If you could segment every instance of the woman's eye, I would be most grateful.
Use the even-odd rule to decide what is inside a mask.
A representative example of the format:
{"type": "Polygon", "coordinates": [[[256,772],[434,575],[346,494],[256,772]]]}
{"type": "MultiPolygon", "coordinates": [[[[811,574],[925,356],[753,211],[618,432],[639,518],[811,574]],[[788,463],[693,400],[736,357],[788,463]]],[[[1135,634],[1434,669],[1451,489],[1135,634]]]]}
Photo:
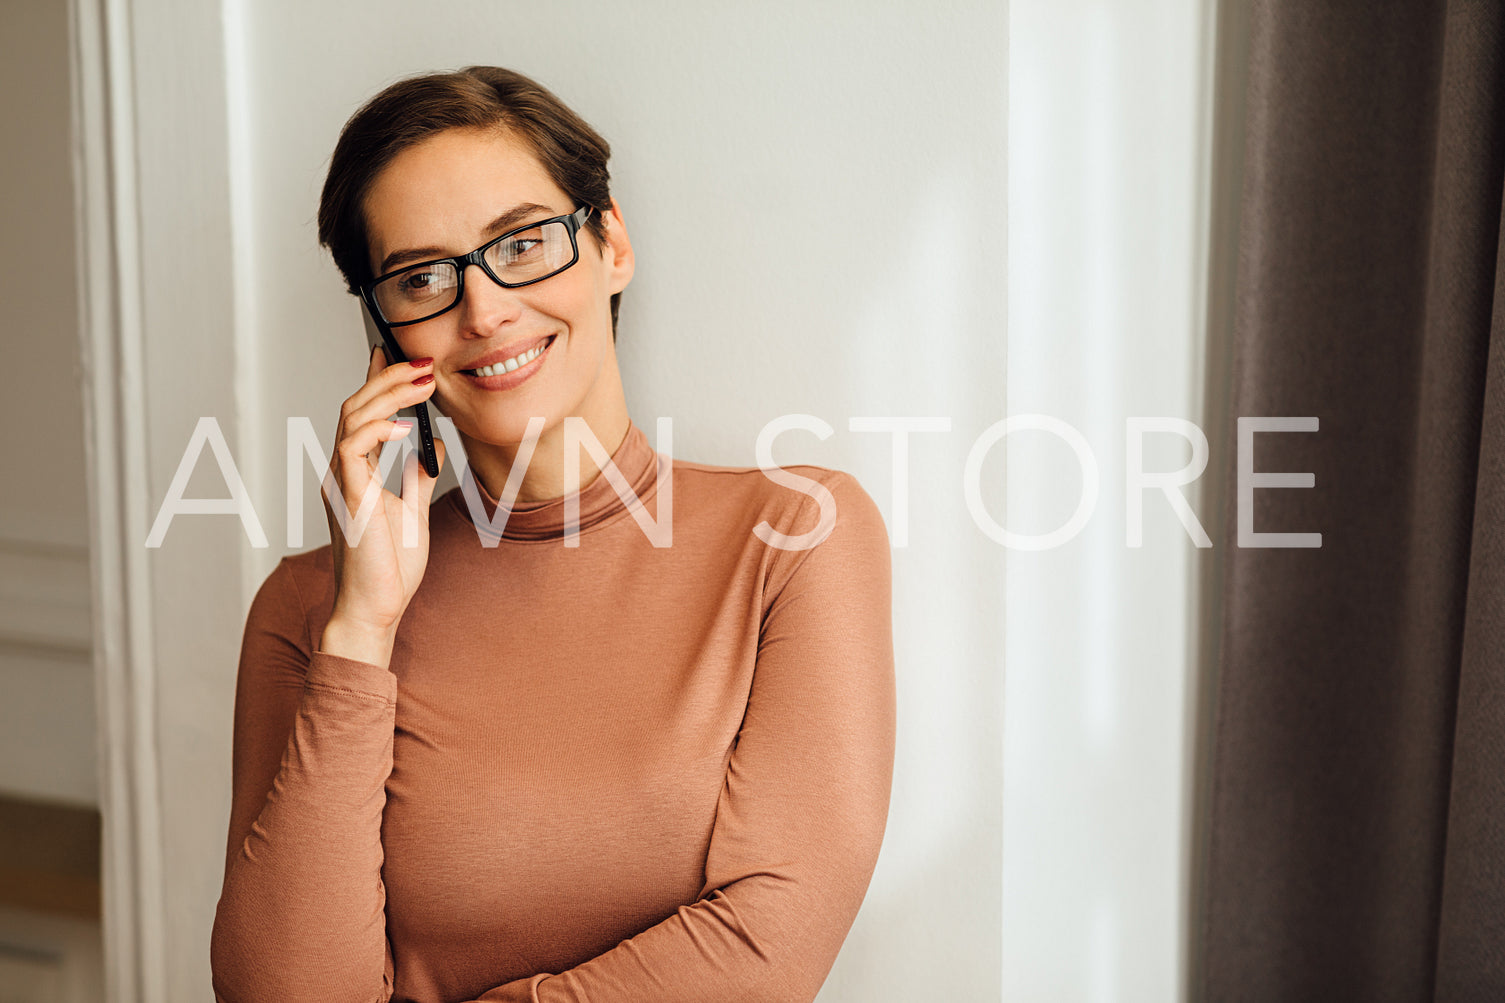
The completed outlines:
{"type": "Polygon", "coordinates": [[[507,242],[504,252],[506,260],[513,261],[522,259],[534,252],[543,242],[542,238],[532,237],[518,238],[507,242]]]}
{"type": "Polygon", "coordinates": [[[439,284],[439,278],[433,270],[418,270],[404,275],[398,282],[399,289],[410,298],[422,298],[433,293],[439,284]]]}

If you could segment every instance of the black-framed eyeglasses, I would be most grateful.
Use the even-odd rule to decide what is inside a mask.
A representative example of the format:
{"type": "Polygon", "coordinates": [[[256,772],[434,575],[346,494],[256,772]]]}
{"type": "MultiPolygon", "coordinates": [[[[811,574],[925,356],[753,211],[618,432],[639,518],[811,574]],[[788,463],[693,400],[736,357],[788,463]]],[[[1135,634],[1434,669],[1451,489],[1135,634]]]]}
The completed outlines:
{"type": "Polygon", "coordinates": [[[469,265],[478,265],[497,284],[511,289],[542,281],[571,267],[579,258],[576,234],[593,209],[586,204],[572,213],[529,224],[505,233],[467,254],[417,263],[379,276],[361,288],[367,303],[390,328],[427,321],[452,309],[463,297],[464,274],[469,265]]]}

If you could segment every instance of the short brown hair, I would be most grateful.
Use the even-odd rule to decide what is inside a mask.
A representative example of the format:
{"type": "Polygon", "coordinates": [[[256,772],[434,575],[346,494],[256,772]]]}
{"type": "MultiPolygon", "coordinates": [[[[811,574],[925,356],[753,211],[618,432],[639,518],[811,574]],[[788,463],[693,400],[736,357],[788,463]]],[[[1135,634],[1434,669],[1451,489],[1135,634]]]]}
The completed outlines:
{"type": "MultiPolygon", "coordinates": [[[[611,148],[606,140],[544,86],[521,74],[501,67],[472,66],[453,72],[424,74],[393,83],[367,102],[345,123],[335,147],[321,196],[318,218],[319,244],[328,247],[352,294],[372,278],[364,204],[370,185],[398,153],[441,131],[457,128],[507,129],[530,147],[552,179],[575,203],[595,207],[583,227],[604,247],[606,230],[601,216],[611,209],[608,163],[611,148]]],[[[612,332],[615,341],[620,292],[611,297],[612,332]]]]}

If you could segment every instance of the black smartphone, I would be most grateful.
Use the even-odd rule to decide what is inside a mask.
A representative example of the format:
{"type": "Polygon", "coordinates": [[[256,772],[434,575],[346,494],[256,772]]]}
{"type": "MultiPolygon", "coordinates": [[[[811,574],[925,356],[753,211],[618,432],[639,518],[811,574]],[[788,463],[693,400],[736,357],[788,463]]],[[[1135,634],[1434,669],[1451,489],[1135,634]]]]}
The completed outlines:
{"type": "MultiPolygon", "coordinates": [[[[362,297],[362,310],[368,345],[368,351],[378,345],[382,345],[389,365],[409,361],[398,346],[388,326],[376,317],[369,304],[362,297]]],[[[426,402],[421,402],[410,408],[403,408],[398,413],[406,416],[411,415],[416,422],[419,433],[421,462],[428,475],[436,478],[439,473],[439,466],[426,402]]]]}

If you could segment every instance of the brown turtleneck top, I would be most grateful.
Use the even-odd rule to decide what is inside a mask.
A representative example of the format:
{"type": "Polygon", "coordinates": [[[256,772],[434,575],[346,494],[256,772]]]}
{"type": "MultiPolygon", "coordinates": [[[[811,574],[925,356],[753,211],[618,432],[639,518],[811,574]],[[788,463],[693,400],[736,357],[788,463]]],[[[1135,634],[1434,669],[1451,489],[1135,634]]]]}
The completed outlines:
{"type": "Polygon", "coordinates": [[[604,473],[579,490],[579,534],[566,546],[567,498],[502,507],[469,475],[476,514],[458,487],[432,502],[428,569],[400,624],[389,669],[315,650],[335,598],[330,546],[284,558],[257,592],[245,624],[235,702],[232,803],[225,878],[212,936],[213,986],[221,1003],[318,1001],[665,1003],[814,999],[864,898],[881,843],[890,795],[895,723],[889,541],[877,507],[850,474],[807,465],[786,468],[823,486],[782,487],[759,470],[669,461],[634,424],[610,459],[642,504],[628,505],[604,473]],[[829,524],[829,536],[804,550],[769,546],[753,530],[762,523],[792,538],[829,524]],[[668,513],[673,542],[655,547],[645,525],[668,513]]]}

